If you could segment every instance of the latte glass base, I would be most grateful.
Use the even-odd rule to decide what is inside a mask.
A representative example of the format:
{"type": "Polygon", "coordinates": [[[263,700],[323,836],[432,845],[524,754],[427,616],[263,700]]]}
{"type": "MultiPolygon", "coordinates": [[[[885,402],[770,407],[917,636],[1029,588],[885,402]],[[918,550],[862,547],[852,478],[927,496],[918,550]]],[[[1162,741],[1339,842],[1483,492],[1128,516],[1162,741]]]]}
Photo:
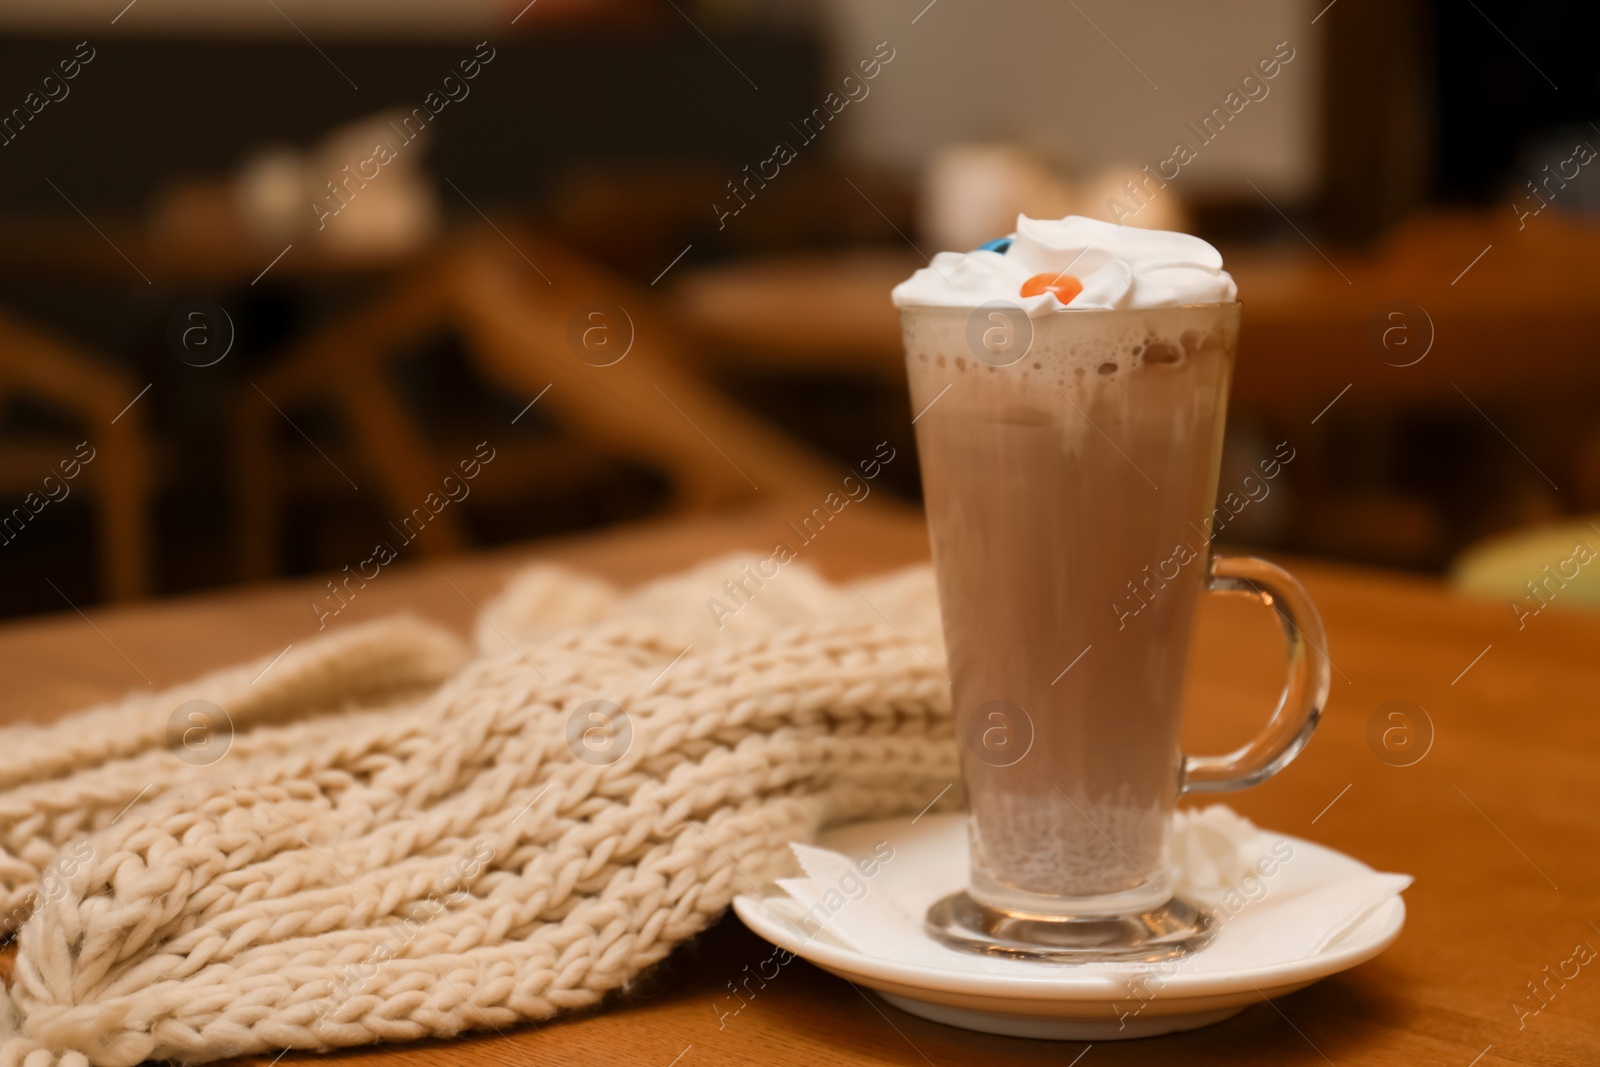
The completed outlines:
{"type": "Polygon", "coordinates": [[[929,909],[925,924],[928,934],[944,945],[963,951],[1022,959],[1075,963],[1106,962],[1159,962],[1187,956],[1205,945],[1214,933],[1210,917],[1178,897],[1146,912],[1120,916],[1050,917],[1003,912],[978,903],[964,891],[943,898],[929,909]]]}

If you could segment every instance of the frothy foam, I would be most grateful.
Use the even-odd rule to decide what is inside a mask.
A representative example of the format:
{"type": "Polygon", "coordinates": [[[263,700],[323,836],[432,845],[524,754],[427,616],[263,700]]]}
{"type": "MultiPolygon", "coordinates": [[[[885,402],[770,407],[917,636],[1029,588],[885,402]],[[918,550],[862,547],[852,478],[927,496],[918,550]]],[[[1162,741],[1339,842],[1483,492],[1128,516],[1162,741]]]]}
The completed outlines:
{"type": "Polygon", "coordinates": [[[903,337],[914,398],[953,382],[958,385],[951,399],[963,404],[983,405],[1001,402],[1039,403],[1048,408],[1062,407],[1062,392],[1081,403],[1086,394],[1114,392],[1142,370],[1181,365],[1196,358],[1234,349],[1237,320],[1211,313],[1211,309],[1184,307],[1136,313],[1065,315],[1022,322],[982,309],[930,309],[902,317],[903,337]],[[986,332],[1020,329],[996,353],[984,346],[986,332]]]}

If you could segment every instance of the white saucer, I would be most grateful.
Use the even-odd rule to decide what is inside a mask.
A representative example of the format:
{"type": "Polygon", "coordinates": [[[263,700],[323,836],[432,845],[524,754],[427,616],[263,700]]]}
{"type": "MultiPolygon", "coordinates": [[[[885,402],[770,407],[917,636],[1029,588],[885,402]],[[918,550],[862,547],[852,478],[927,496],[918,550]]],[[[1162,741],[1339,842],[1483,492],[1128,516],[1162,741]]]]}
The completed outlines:
{"type": "MultiPolygon", "coordinates": [[[[793,925],[803,912],[799,904],[774,884],[758,895],[738,895],[732,905],[743,922],[764,939],[834,974],[878,992],[887,1002],[918,1016],[956,1027],[1021,1037],[1091,1041],[1150,1036],[1197,1028],[1226,1019],[1261,1000],[1286,994],[1374,957],[1395,941],[1404,923],[1405,907],[1398,895],[1388,899],[1318,953],[1286,956],[1267,939],[1248,965],[1223,969],[1205,966],[1203,949],[1177,968],[1143,964],[1059,964],[991,957],[960,957],[920,933],[920,914],[903,926],[921,941],[902,959],[859,952],[825,930],[807,939],[793,925]],[[929,951],[950,952],[949,966],[928,964],[929,951]],[[1156,984],[1130,985],[1130,979],[1149,981],[1153,969],[1161,972],[1156,984]]],[[[885,889],[892,900],[928,902],[965,886],[967,877],[966,815],[953,814],[855,824],[825,832],[816,845],[850,856],[869,855],[877,842],[892,842],[893,858],[874,873],[871,885],[885,889]]],[[[1271,891],[1291,895],[1342,879],[1373,873],[1367,866],[1337,851],[1287,835],[1263,830],[1268,838],[1290,842],[1295,857],[1274,875],[1271,891]]]]}

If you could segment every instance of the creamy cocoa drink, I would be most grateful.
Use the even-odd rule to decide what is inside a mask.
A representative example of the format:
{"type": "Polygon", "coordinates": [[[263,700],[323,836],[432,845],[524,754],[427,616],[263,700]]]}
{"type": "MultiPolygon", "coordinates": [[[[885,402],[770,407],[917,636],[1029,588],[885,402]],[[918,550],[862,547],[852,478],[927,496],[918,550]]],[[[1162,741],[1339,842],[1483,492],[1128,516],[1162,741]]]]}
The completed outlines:
{"type": "Polygon", "coordinates": [[[973,810],[974,894],[997,904],[1037,912],[1040,897],[1107,898],[1074,903],[1114,911],[1163,903],[1172,892],[1164,877],[1167,827],[1178,789],[1179,717],[1190,626],[1203,580],[1227,381],[1235,345],[1237,310],[1231,306],[1135,312],[1065,312],[1037,321],[1028,355],[1007,367],[980,360],[966,346],[967,312],[938,310],[909,316],[905,331],[914,412],[931,403],[916,429],[963,759],[973,810]]]}
{"type": "MultiPolygon", "coordinates": [[[[1291,638],[1291,687],[1263,742],[1224,759],[1186,761],[1179,748],[1179,722],[1191,625],[1203,588],[1246,588],[1253,575],[1293,605],[1304,601],[1292,578],[1260,560],[1213,561],[1209,535],[1239,311],[1234,285],[1212,246],[1187,235],[1138,230],[1080,218],[1046,221],[1023,218],[1015,234],[970,254],[942,254],[894,291],[902,317],[909,381],[970,817],[971,877],[963,922],[930,912],[929,930],[943,937],[951,926],[982,927],[983,952],[1020,930],[1015,921],[1137,916],[1164,907],[1173,895],[1167,841],[1176,798],[1186,788],[1239,788],[1272,774],[1303,744],[1326,692],[1291,638]],[[1225,561],[1247,570],[1223,575],[1225,561]]],[[[1291,607],[1259,594],[1287,620],[1291,607]]],[[[1123,936],[1096,929],[1097,945],[1123,936]]]]}

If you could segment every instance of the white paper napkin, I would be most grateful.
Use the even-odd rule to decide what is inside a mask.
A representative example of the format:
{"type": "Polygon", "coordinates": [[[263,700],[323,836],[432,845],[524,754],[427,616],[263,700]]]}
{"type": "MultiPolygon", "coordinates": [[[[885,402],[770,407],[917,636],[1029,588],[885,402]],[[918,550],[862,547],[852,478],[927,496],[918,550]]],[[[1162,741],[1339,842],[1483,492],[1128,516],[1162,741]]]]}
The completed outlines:
{"type": "MultiPolygon", "coordinates": [[[[1158,966],[1168,974],[1208,974],[1316,956],[1361,926],[1375,911],[1411,884],[1410,875],[1360,872],[1354,863],[1331,864],[1307,853],[1305,843],[1263,832],[1222,804],[1180,813],[1175,818],[1172,851],[1179,893],[1210,912],[1217,931],[1208,945],[1187,958],[1158,966]]],[[[1059,975],[1059,965],[979,955],[946,948],[926,935],[922,922],[930,904],[965,885],[965,856],[934,873],[914,878],[884,876],[870,854],[854,857],[797,842],[790,846],[806,876],[776,882],[793,901],[790,929],[803,939],[827,936],[869,956],[943,969],[979,973],[1018,973],[1044,967],[1059,975]]],[[[1084,977],[1126,973],[1130,966],[1149,969],[1150,965],[1084,965],[1084,977]]]]}

